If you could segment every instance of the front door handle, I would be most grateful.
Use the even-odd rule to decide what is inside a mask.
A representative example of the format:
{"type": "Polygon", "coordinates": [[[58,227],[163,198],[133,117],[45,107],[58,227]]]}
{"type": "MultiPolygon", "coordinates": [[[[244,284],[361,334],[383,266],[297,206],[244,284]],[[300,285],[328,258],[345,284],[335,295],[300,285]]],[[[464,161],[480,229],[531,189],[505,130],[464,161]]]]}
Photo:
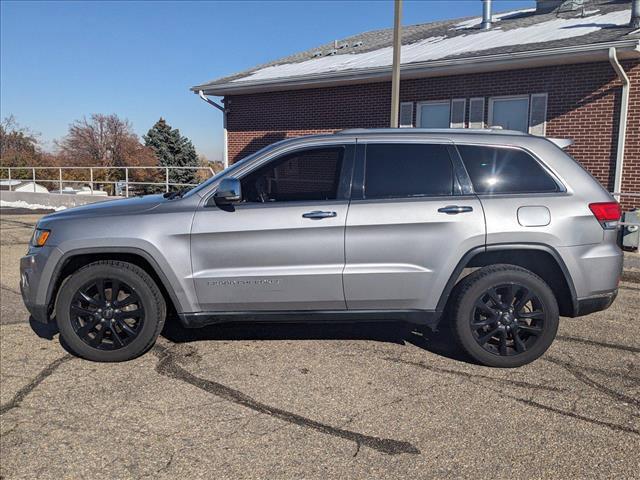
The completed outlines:
{"type": "Polygon", "coordinates": [[[305,213],[301,216],[304,218],[315,219],[332,218],[337,216],[336,212],[332,211],[312,211],[310,212],[305,213]]]}
{"type": "Polygon", "coordinates": [[[438,209],[438,212],[442,213],[451,214],[456,214],[473,211],[473,208],[470,206],[464,206],[450,205],[438,209]]]}

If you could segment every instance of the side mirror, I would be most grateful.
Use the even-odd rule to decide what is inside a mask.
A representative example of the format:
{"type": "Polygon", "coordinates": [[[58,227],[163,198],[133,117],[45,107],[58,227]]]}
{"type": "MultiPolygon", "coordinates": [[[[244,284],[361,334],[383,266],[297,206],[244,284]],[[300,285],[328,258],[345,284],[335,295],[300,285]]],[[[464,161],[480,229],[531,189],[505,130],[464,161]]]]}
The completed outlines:
{"type": "Polygon", "coordinates": [[[228,206],[240,202],[242,198],[240,180],[234,177],[227,177],[221,181],[213,197],[217,206],[228,206]]]}

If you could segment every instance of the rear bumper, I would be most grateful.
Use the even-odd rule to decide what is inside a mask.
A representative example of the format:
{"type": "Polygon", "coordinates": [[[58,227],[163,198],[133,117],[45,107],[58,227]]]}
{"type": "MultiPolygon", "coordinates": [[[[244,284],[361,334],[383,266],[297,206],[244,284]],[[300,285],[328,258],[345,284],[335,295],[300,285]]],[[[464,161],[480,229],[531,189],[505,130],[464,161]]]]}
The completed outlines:
{"type": "Polygon", "coordinates": [[[618,289],[597,295],[580,299],[577,300],[577,307],[575,317],[584,316],[599,311],[605,310],[611,306],[618,294],[618,289]]]}

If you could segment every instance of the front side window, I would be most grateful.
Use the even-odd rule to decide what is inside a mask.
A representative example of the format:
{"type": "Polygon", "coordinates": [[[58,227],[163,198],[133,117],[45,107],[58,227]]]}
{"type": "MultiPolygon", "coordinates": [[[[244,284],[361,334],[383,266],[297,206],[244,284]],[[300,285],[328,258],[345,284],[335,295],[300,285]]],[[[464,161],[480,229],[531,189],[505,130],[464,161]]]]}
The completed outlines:
{"type": "Polygon", "coordinates": [[[337,199],[339,180],[343,162],[344,152],[344,147],[331,147],[305,150],[289,154],[272,161],[267,165],[249,174],[241,180],[243,196],[243,201],[264,203],[271,202],[296,201],[316,201],[333,200],[337,199]]]}
{"type": "Polygon", "coordinates": [[[366,148],[365,179],[365,198],[393,198],[453,195],[454,176],[452,165],[446,145],[432,144],[368,144],[366,148]]]}
{"type": "Polygon", "coordinates": [[[479,194],[537,193],[552,192],[559,191],[558,186],[553,179],[533,157],[523,150],[507,148],[501,148],[486,146],[458,145],[458,149],[471,180],[475,192],[479,194]]]}

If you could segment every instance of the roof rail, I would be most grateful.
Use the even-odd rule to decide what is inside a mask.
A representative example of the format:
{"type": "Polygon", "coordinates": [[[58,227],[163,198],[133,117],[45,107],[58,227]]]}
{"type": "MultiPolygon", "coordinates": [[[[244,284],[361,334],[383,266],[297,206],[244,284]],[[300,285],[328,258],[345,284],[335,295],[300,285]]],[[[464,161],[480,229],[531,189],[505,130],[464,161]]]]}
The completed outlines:
{"type": "Polygon", "coordinates": [[[529,134],[513,130],[506,130],[498,128],[473,129],[471,128],[373,128],[369,129],[365,128],[354,128],[350,129],[346,129],[335,132],[336,135],[345,134],[376,134],[387,133],[408,134],[412,133],[439,134],[489,134],[512,135],[525,136],[529,134]]]}

